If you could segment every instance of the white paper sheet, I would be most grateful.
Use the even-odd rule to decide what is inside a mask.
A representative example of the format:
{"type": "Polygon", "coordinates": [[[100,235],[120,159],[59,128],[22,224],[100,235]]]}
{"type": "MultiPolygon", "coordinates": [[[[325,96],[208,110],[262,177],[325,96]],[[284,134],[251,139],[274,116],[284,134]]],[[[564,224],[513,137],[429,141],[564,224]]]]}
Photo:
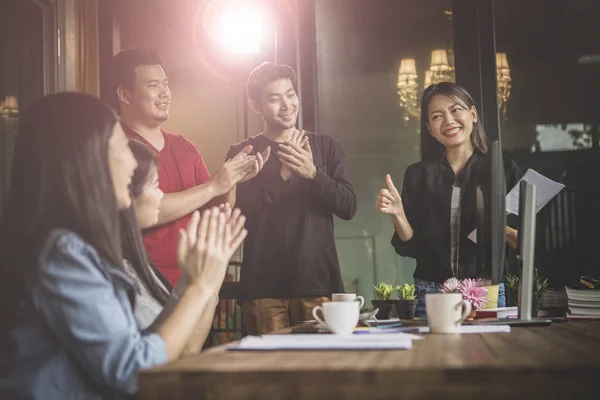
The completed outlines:
{"type": "MultiPolygon", "coordinates": [[[[506,197],[506,213],[518,215],[519,211],[520,182],[523,180],[536,186],[536,213],[540,211],[545,205],[563,189],[565,185],[556,182],[540,174],[532,169],[528,169],[521,179],[510,191],[506,197]]],[[[477,236],[476,233],[476,229],[467,237],[471,240],[476,243],[477,236]]]]}
{"type": "MultiPolygon", "coordinates": [[[[546,177],[531,169],[528,169],[521,180],[525,180],[527,182],[536,186],[536,213],[540,211],[546,204],[562,190],[565,186],[546,177]]],[[[520,187],[519,182],[511,189],[506,198],[506,209],[507,213],[511,213],[517,215],[519,214],[519,203],[520,187]]]]}
{"type": "Polygon", "coordinates": [[[414,335],[403,333],[395,334],[378,334],[376,335],[366,334],[346,336],[341,336],[329,334],[300,334],[278,335],[249,336],[244,338],[239,343],[235,343],[225,346],[229,350],[370,350],[393,349],[408,349],[412,347],[412,339],[414,335]]]}
{"type": "MultiPolygon", "coordinates": [[[[508,325],[462,325],[460,328],[460,333],[507,333],[511,332],[511,327],[508,325]]],[[[419,333],[429,333],[430,331],[429,327],[419,327],[419,333]]]]}

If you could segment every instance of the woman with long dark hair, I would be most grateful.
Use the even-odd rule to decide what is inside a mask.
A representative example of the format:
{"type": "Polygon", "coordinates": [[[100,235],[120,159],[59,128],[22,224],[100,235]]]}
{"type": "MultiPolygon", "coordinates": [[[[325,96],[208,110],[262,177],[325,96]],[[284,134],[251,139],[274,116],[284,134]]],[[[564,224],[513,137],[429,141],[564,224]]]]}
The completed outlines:
{"type": "Polygon", "coordinates": [[[145,250],[142,238],[141,229],[154,225],[158,217],[158,213],[163,193],[158,187],[158,174],[154,154],[147,146],[134,140],[129,140],[129,146],[137,162],[137,166],[131,180],[130,189],[132,204],[129,208],[120,212],[121,224],[121,237],[123,245],[124,266],[126,270],[135,280],[137,293],[134,314],[143,329],[152,325],[156,320],[169,300],[173,298],[170,294],[173,289],[171,285],[150,260],[145,250]]]}
{"type": "Polygon", "coordinates": [[[178,255],[189,281],[170,314],[147,330],[141,330],[133,314],[135,299],[134,282],[124,270],[119,211],[131,207],[129,186],[136,164],[126,136],[112,111],[96,98],[81,94],[63,93],[45,97],[33,105],[23,116],[17,142],[7,208],[3,217],[0,234],[1,290],[4,298],[0,305],[1,335],[0,348],[0,397],[60,399],[69,398],[113,398],[136,392],[138,371],[179,358],[201,315],[214,312],[215,302],[231,256],[246,235],[239,213],[222,212],[216,208],[195,214],[186,232],[181,231],[178,255]]]}
{"type": "MultiPolygon", "coordinates": [[[[125,210],[121,211],[121,220],[124,263],[124,267],[136,282],[136,300],[134,308],[134,315],[142,328],[147,328],[157,324],[170,314],[177,302],[178,295],[182,293],[188,283],[187,275],[184,270],[175,289],[148,257],[142,239],[141,230],[155,226],[158,218],[161,201],[164,195],[159,186],[158,172],[155,154],[151,148],[143,143],[135,140],[129,140],[129,146],[137,162],[137,167],[133,175],[130,186],[132,206],[125,210]]],[[[189,338],[184,349],[184,353],[194,353],[200,351],[210,331],[214,313],[204,313],[196,325],[194,332],[189,338]]],[[[222,207],[225,212],[230,213],[227,204],[222,207]]]]}
{"type": "MultiPolygon", "coordinates": [[[[409,166],[405,172],[401,196],[390,176],[386,175],[387,188],[380,191],[376,199],[376,206],[379,211],[391,216],[395,229],[391,244],[399,255],[416,259],[417,263],[414,275],[416,290],[419,301],[417,315],[425,315],[425,293],[438,291],[445,280],[454,276],[460,279],[482,277],[478,269],[476,245],[467,237],[476,227],[477,216],[476,197],[476,179],[479,166],[488,149],[488,140],[472,98],[466,90],[454,83],[444,82],[428,87],[422,96],[421,113],[421,135],[430,135],[432,143],[443,148],[444,154],[440,162],[420,162],[409,166]]],[[[512,188],[520,177],[519,169],[513,161],[505,160],[506,187],[512,188]]],[[[507,241],[512,246],[516,246],[516,230],[507,226],[507,241]]],[[[504,285],[500,284],[498,302],[499,307],[505,306],[504,285]]]]}

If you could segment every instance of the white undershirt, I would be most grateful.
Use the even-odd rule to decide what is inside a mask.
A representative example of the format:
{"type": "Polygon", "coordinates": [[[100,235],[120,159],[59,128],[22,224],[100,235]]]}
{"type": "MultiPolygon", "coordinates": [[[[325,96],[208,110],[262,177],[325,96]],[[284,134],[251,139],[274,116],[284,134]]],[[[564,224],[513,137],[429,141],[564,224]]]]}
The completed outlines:
{"type": "MultiPolygon", "coordinates": [[[[151,326],[163,309],[163,307],[159,301],[152,295],[146,285],[142,281],[131,264],[126,260],[124,260],[124,267],[126,272],[134,279],[137,293],[136,296],[134,314],[139,324],[141,329],[145,329],[151,326]]],[[[150,268],[149,266],[151,276],[161,288],[167,293],[168,293],[167,289],[150,268]]]]}
{"type": "Polygon", "coordinates": [[[451,240],[450,244],[451,248],[451,267],[454,275],[457,276],[457,261],[456,259],[458,252],[459,241],[458,232],[460,220],[460,204],[461,188],[459,187],[453,186],[451,204],[450,226],[451,236],[451,240]]]}

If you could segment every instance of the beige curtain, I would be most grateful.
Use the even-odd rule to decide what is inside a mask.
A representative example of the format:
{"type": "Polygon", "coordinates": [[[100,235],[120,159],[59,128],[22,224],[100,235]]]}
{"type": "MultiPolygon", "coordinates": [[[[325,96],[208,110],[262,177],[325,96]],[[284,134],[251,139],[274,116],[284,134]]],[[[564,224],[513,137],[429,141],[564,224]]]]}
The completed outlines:
{"type": "Polygon", "coordinates": [[[99,96],[99,71],[98,16],[98,0],[75,0],[76,26],[77,60],[76,77],[76,91],[82,92],[97,96],[99,96]]]}

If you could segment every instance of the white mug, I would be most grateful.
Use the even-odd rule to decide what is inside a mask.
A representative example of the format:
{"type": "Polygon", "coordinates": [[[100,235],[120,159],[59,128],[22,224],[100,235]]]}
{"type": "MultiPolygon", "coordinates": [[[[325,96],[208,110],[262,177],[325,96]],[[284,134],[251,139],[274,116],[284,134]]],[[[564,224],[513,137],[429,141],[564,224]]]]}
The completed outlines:
{"type": "Polygon", "coordinates": [[[332,333],[340,335],[351,335],[353,332],[359,320],[359,308],[357,302],[352,301],[350,302],[325,302],[320,306],[314,307],[312,311],[313,317],[322,324],[326,325],[332,333]],[[324,317],[324,321],[317,315],[319,310],[321,311],[324,317]]]}
{"type": "Polygon", "coordinates": [[[359,303],[359,310],[363,308],[364,304],[364,298],[353,293],[334,293],[330,296],[332,296],[332,301],[335,302],[347,302],[358,301],[359,303]]]}
{"type": "Polygon", "coordinates": [[[431,333],[459,333],[461,323],[470,315],[472,308],[471,303],[463,299],[461,293],[426,293],[425,297],[427,320],[431,333]]]}

